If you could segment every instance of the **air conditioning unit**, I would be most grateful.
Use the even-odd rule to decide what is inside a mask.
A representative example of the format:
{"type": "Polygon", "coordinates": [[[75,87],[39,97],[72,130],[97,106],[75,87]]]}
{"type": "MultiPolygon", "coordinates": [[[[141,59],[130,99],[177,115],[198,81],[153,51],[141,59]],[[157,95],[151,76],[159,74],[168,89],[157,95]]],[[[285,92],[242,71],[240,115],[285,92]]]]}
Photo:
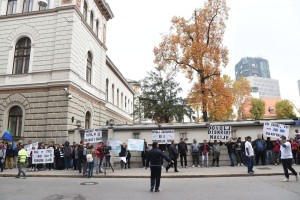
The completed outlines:
{"type": "Polygon", "coordinates": [[[38,0],[38,2],[39,6],[43,7],[47,7],[48,3],[48,1],[46,0],[38,0]]]}

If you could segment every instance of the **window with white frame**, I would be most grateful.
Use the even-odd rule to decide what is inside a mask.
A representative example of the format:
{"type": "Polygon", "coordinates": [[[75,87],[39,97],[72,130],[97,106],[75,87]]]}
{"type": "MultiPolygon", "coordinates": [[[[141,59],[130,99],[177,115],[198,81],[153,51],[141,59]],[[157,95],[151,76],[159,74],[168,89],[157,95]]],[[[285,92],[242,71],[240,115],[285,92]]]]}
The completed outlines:
{"type": "Polygon", "coordinates": [[[8,0],[7,9],[6,14],[8,15],[17,13],[16,12],[17,4],[17,0],[8,0]]]}
{"type": "Polygon", "coordinates": [[[88,110],[85,117],[85,129],[90,129],[91,127],[91,114],[88,110]]]}
{"type": "Polygon", "coordinates": [[[90,52],[88,52],[87,64],[86,69],[86,81],[91,84],[91,80],[92,68],[92,56],[90,52]]]}
{"type": "Polygon", "coordinates": [[[31,12],[33,7],[33,0],[24,0],[23,3],[23,12],[31,12]]]}
{"type": "Polygon", "coordinates": [[[90,26],[93,31],[93,27],[94,15],[92,11],[90,13],[90,26]]]}
{"type": "Polygon", "coordinates": [[[25,38],[21,38],[16,44],[15,49],[14,59],[13,70],[12,74],[21,74],[28,73],[29,67],[30,56],[31,46],[31,40],[27,37],[23,37],[25,38]]]}

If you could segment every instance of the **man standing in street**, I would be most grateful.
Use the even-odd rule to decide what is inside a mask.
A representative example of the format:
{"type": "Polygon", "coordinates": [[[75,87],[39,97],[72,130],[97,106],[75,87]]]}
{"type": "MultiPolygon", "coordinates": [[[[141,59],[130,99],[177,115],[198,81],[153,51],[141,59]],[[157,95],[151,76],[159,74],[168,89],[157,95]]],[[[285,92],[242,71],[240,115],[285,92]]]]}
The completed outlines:
{"type": "Polygon", "coordinates": [[[180,155],[180,159],[181,167],[184,168],[184,167],[187,168],[187,154],[188,148],[187,150],[187,145],[182,137],[180,140],[180,143],[178,145],[178,150],[180,155]],[[184,161],[184,166],[183,163],[183,159],[184,161]]]}
{"type": "Polygon", "coordinates": [[[25,180],[26,176],[26,174],[22,169],[24,165],[27,161],[27,152],[24,148],[24,146],[25,145],[21,144],[19,145],[20,149],[18,153],[18,164],[17,162],[18,169],[18,173],[16,177],[14,178],[20,178],[21,172],[23,175],[25,180]]]}
{"type": "Polygon", "coordinates": [[[175,145],[175,141],[173,140],[172,139],[171,146],[169,148],[169,155],[170,159],[174,162],[168,163],[170,164],[166,167],[166,171],[167,173],[169,169],[174,163],[174,172],[180,172],[177,169],[177,164],[178,152],[175,145]]]}
{"type": "Polygon", "coordinates": [[[248,170],[248,174],[252,174],[254,173],[253,168],[253,163],[254,153],[253,148],[251,142],[251,138],[249,135],[246,139],[245,146],[245,153],[247,164],[248,170]]]}
{"type": "Polygon", "coordinates": [[[284,178],[283,182],[289,182],[289,177],[288,168],[296,177],[296,181],[299,181],[299,175],[292,166],[292,162],[293,158],[292,153],[291,146],[290,142],[287,141],[285,136],[283,134],[280,138],[282,139],[280,141],[278,138],[279,144],[280,142],[281,160],[282,164],[285,175],[285,180],[284,178]]]}
{"type": "Polygon", "coordinates": [[[164,155],[162,151],[159,149],[158,148],[158,143],[153,141],[152,148],[148,153],[147,155],[146,166],[148,167],[150,162],[151,176],[150,178],[151,180],[150,190],[152,193],[155,187],[155,192],[159,192],[160,191],[160,187],[161,169],[161,160],[164,159],[169,162],[173,162],[171,159],[164,155]]]}

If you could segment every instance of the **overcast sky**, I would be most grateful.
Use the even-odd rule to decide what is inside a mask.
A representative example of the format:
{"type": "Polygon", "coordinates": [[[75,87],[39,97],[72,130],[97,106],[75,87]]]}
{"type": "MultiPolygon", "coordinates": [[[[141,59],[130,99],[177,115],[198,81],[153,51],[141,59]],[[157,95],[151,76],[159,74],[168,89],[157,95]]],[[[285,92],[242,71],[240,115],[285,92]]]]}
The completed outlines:
{"type": "MultiPolygon", "coordinates": [[[[229,75],[234,79],[234,66],[243,57],[261,57],[269,61],[271,78],[279,80],[281,96],[282,99],[288,99],[295,103],[299,109],[300,105],[300,100],[297,82],[300,78],[300,0],[227,0],[227,4],[230,8],[224,40],[224,44],[229,50],[229,64],[222,72],[229,75]]],[[[154,46],[158,46],[161,40],[161,34],[168,34],[171,26],[170,22],[173,16],[181,16],[189,19],[196,8],[201,8],[203,4],[204,0],[106,0],[114,14],[114,18],[108,21],[107,30],[107,39],[108,55],[124,76],[126,78],[139,81],[147,75],[147,72],[153,70],[155,66],[153,62],[154,58],[153,50],[154,46]]],[[[189,81],[181,77],[179,81],[183,89],[188,90],[190,87],[189,81]]]]}

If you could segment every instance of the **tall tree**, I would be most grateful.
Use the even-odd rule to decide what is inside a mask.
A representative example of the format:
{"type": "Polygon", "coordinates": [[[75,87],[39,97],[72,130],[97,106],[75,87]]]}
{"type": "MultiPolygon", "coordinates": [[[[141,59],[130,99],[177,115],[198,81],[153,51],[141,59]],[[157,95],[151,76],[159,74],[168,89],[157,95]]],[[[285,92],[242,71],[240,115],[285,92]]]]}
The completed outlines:
{"type": "Polygon", "coordinates": [[[251,100],[251,106],[250,111],[252,119],[260,119],[264,116],[265,110],[265,103],[264,101],[260,99],[255,98],[251,100]]]}
{"type": "Polygon", "coordinates": [[[243,112],[243,108],[245,101],[250,94],[251,88],[249,80],[243,77],[242,76],[239,80],[235,81],[234,81],[232,89],[234,98],[235,99],[234,103],[238,111],[238,114],[237,118],[239,119],[243,119],[247,118],[245,117],[243,112]]]}
{"type": "Polygon", "coordinates": [[[183,90],[179,87],[179,83],[175,81],[174,74],[170,76],[170,73],[165,74],[161,69],[157,68],[156,67],[157,71],[153,71],[149,72],[147,77],[144,78],[141,82],[141,94],[139,98],[139,103],[135,109],[134,114],[132,115],[142,117],[143,114],[143,119],[149,119],[158,123],[168,123],[172,122],[176,120],[182,122],[185,114],[190,113],[190,109],[189,107],[182,98],[177,95],[183,90]]]}
{"type": "Polygon", "coordinates": [[[218,83],[220,75],[220,65],[226,66],[228,62],[228,52],[227,48],[223,46],[223,38],[226,26],[225,22],[228,18],[228,8],[225,0],[207,0],[202,8],[195,11],[194,15],[191,19],[187,20],[182,17],[174,17],[172,20],[172,26],[170,34],[163,36],[162,40],[158,47],[154,47],[155,63],[162,68],[169,67],[179,67],[191,81],[196,78],[196,83],[193,90],[198,94],[192,94],[192,97],[197,96],[203,115],[203,120],[208,121],[209,100],[214,97],[210,95],[213,91],[213,87],[220,84],[218,83]]]}
{"type": "Polygon", "coordinates": [[[276,116],[279,118],[296,118],[296,116],[293,110],[293,106],[291,102],[288,100],[283,100],[281,101],[276,103],[275,106],[276,112],[276,116]]]}

